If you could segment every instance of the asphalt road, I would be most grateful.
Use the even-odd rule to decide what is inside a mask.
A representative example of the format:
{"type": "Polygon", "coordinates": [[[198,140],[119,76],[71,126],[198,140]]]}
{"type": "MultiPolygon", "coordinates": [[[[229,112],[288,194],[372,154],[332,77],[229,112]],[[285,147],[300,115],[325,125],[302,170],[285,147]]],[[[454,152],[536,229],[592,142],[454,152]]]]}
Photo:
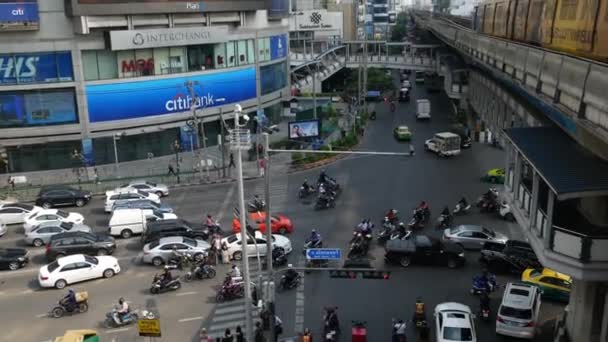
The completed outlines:
{"type": "MultiPolygon", "coordinates": [[[[471,202],[489,186],[478,181],[485,170],[504,165],[501,151],[478,144],[454,158],[442,159],[422,150],[424,140],[448,127],[452,106],[443,93],[427,94],[421,85],[414,84],[411,103],[398,104],[396,113],[389,113],[387,104],[377,103],[378,119],[368,125],[361,150],[403,152],[408,151],[408,145],[395,142],[391,131],[397,124],[407,124],[414,133],[413,143],[417,153],[414,157],[376,156],[350,156],[327,167],[328,173],[339,181],[344,189],[334,210],[314,211],[311,202],[297,199],[297,191],[304,178],[315,181],[319,171],[313,170],[287,175],[284,169],[278,166],[272,168],[271,200],[273,211],[288,215],[295,222],[295,232],[290,236],[295,252],[288,258],[293,265],[302,265],[301,245],[313,227],[322,233],[326,247],[346,248],[353,228],[362,218],[369,218],[378,224],[389,207],[397,208],[405,220],[413,207],[422,199],[430,202],[433,222],[444,205],[452,207],[464,194],[471,202]],[[416,98],[428,98],[432,101],[433,117],[430,122],[416,122],[413,117],[416,98]]],[[[0,341],[46,341],[62,334],[68,328],[94,328],[100,332],[104,341],[139,341],[135,327],[107,330],[100,325],[118,297],[123,296],[136,308],[152,309],[160,315],[164,341],[195,341],[200,327],[207,327],[215,334],[243,322],[242,301],[217,305],[213,300],[222,277],[229,269],[226,265],[219,267],[217,279],[184,284],[181,290],[153,296],[147,291],[156,268],[140,264],[138,258],[141,248],[138,237],[130,240],[119,240],[115,255],[120,260],[122,272],[112,279],[98,280],[74,285],[75,290],[87,290],[90,295],[90,312],[56,320],[46,317],[46,313],[65,292],[40,289],[36,280],[38,268],[45,263],[44,250],[29,247],[32,263],[20,271],[0,273],[0,320],[4,323],[0,341]]],[[[293,336],[304,327],[310,328],[320,337],[322,307],[337,304],[344,333],[341,340],[348,341],[350,320],[367,320],[370,341],[390,341],[391,318],[411,318],[415,297],[421,296],[427,304],[427,315],[440,302],[455,301],[477,307],[478,299],[468,293],[472,277],[481,271],[477,263],[478,252],[466,252],[467,263],[463,269],[451,270],[446,268],[413,266],[407,269],[383,264],[383,249],[376,247],[370,252],[374,266],[392,271],[390,280],[330,279],[325,271],[306,274],[302,288],[277,295],[277,313],[284,321],[285,337],[293,336]]],[[[199,223],[207,212],[218,217],[224,229],[228,228],[236,202],[237,189],[235,183],[173,190],[171,195],[163,200],[172,205],[179,217],[199,223]]],[[[514,238],[521,236],[517,225],[472,210],[469,215],[456,218],[457,223],[485,224],[514,238]]],[[[96,231],[105,232],[109,218],[103,211],[103,199],[95,198],[90,204],[77,210],[96,231]]],[[[9,233],[0,239],[0,247],[21,246],[22,231],[20,227],[9,227],[9,233]]],[[[496,341],[493,322],[476,321],[479,341],[496,341]]],[[[543,303],[542,320],[551,319],[564,308],[560,304],[543,303]]],[[[245,183],[246,198],[263,191],[263,181],[256,180],[245,183]]],[[[492,294],[494,312],[502,293],[492,294]]],[[[518,279],[510,276],[498,278],[501,283],[518,279]]],[[[426,233],[437,236],[441,233],[426,227],[426,233]]],[[[252,269],[257,268],[252,258],[252,269]]]]}

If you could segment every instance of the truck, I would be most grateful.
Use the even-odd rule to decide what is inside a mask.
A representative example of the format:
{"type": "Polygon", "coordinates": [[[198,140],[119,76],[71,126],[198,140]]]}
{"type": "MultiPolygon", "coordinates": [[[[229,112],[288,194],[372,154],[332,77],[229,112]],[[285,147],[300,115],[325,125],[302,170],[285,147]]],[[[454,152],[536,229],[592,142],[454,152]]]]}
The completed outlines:
{"type": "Polygon", "coordinates": [[[417,100],[417,106],[416,119],[431,119],[431,105],[429,100],[427,99],[421,99],[417,100]]]}
{"type": "Polygon", "coordinates": [[[449,132],[441,132],[436,134],[430,139],[426,140],[424,146],[425,150],[433,152],[443,157],[451,156],[460,154],[461,148],[461,140],[459,135],[449,132]]]}

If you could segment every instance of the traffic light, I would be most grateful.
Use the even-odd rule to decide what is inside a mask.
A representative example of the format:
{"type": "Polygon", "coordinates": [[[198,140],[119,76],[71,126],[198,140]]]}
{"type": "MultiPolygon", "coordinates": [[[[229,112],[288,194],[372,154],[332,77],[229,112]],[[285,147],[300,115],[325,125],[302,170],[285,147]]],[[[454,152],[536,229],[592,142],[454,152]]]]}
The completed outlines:
{"type": "Polygon", "coordinates": [[[330,278],[357,279],[361,274],[361,278],[366,279],[382,279],[386,280],[390,279],[390,271],[372,270],[359,270],[341,269],[329,270],[330,278]]]}

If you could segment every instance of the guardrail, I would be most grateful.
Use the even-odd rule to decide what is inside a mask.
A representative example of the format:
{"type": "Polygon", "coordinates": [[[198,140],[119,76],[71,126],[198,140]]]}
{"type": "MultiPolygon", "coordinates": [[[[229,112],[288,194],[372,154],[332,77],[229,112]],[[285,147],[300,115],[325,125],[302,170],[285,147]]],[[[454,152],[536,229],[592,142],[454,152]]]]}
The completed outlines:
{"type": "Polygon", "coordinates": [[[419,23],[429,29],[445,42],[477,61],[491,68],[525,87],[528,92],[550,104],[554,108],[549,108],[545,114],[571,133],[575,133],[577,128],[576,121],[583,121],[593,133],[608,141],[608,99],[605,95],[605,89],[608,89],[608,65],[587,59],[579,58],[537,47],[484,35],[457,25],[440,20],[418,18],[419,23]]]}
{"type": "Polygon", "coordinates": [[[595,262],[604,262],[608,261],[608,236],[602,236],[588,235],[561,227],[553,225],[551,240],[551,249],[555,252],[577,259],[584,263],[595,262]]]}

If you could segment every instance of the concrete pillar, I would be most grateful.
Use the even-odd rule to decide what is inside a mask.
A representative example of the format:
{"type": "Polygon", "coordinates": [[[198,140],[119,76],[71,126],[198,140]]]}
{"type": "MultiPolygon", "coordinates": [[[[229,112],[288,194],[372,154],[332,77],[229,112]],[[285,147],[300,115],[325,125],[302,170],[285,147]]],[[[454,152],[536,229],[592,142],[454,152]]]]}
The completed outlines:
{"type": "Polygon", "coordinates": [[[552,227],[553,223],[552,223],[554,208],[555,194],[549,189],[548,195],[547,212],[546,222],[541,233],[543,238],[543,244],[545,249],[551,249],[551,237],[553,228],[552,227]]]}
{"type": "Polygon", "coordinates": [[[522,156],[516,150],[515,157],[514,176],[513,187],[513,191],[516,199],[518,199],[519,193],[519,186],[521,177],[522,167],[522,156]]]}
{"type": "MultiPolygon", "coordinates": [[[[537,212],[538,204],[539,188],[540,178],[536,170],[533,170],[533,179],[532,190],[530,210],[529,221],[529,228],[531,229],[535,227],[536,223],[537,212]]],[[[537,227],[538,230],[542,229],[542,227],[537,227]]]]}
{"type": "MultiPolygon", "coordinates": [[[[582,342],[597,342],[592,339],[592,324],[595,305],[603,305],[606,303],[595,303],[598,283],[573,279],[573,281],[569,304],[569,311],[566,320],[566,328],[571,341],[582,342]]],[[[597,319],[602,319],[598,317],[597,319]]]]}
{"type": "MultiPolygon", "coordinates": [[[[603,305],[604,305],[603,312],[603,316],[601,319],[601,327],[600,338],[600,342],[608,342],[608,295],[606,295],[605,298],[603,305]]],[[[608,284],[604,284],[605,287],[608,284]]]]}
{"type": "Polygon", "coordinates": [[[510,142],[508,142],[505,147],[506,151],[505,176],[505,180],[504,185],[505,191],[513,192],[512,184],[511,186],[509,183],[509,170],[513,161],[512,159],[513,155],[514,148],[510,142]]]}

